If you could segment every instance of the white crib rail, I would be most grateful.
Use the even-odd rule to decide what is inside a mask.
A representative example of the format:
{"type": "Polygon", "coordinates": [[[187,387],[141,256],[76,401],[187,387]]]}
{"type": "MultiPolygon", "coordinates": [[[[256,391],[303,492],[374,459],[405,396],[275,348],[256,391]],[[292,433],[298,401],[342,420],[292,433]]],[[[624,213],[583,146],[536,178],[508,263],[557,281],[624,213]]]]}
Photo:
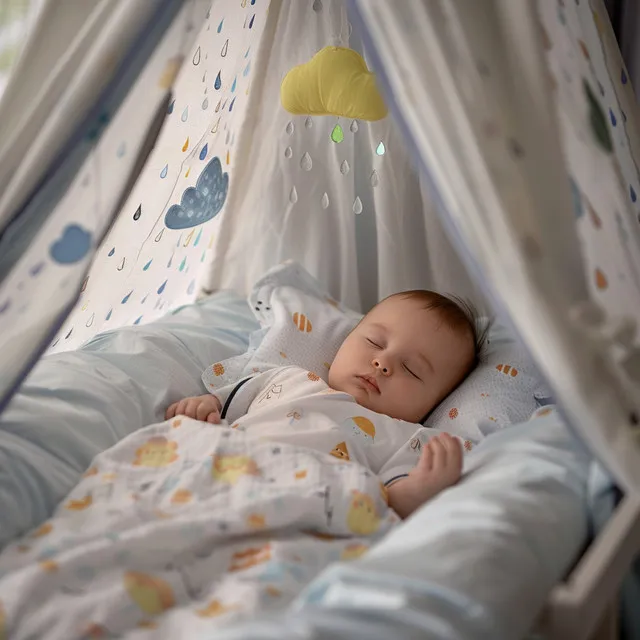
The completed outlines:
{"type": "Polygon", "coordinates": [[[587,550],[564,584],[557,585],[551,593],[537,625],[537,630],[547,640],[587,640],[598,632],[598,625],[607,614],[607,607],[615,603],[615,596],[630,565],[640,550],[640,497],[628,495],[622,501],[602,532],[587,550]]]}

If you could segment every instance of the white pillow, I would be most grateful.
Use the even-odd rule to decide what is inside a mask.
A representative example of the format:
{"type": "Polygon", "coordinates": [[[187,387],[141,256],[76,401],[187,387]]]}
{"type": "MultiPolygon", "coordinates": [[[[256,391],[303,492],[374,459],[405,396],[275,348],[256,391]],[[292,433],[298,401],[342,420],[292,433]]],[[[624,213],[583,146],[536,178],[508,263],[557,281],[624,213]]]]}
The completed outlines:
{"type": "MultiPolygon", "coordinates": [[[[328,296],[320,284],[297,263],[287,262],[272,269],[256,283],[248,301],[262,328],[251,336],[250,348],[246,354],[213,364],[204,372],[203,381],[210,391],[272,366],[296,365],[312,371],[327,381],[329,366],[341,344],[361,316],[342,307],[328,296]]],[[[534,395],[545,395],[544,387],[527,353],[509,335],[503,327],[495,325],[490,331],[484,360],[462,384],[435,409],[425,422],[426,426],[442,429],[469,440],[467,448],[491,432],[508,425],[526,421],[537,407],[534,395]]]]}
{"type": "Polygon", "coordinates": [[[255,284],[248,300],[249,304],[261,327],[251,335],[249,350],[244,354],[221,362],[213,363],[202,376],[206,388],[214,394],[216,389],[271,367],[293,365],[309,370],[327,382],[329,367],[342,343],[362,316],[343,308],[326,293],[318,282],[297,263],[287,262],[273,268],[255,284]]]}
{"type": "Polygon", "coordinates": [[[450,431],[475,443],[490,433],[509,425],[527,421],[539,405],[535,397],[546,397],[550,395],[526,350],[512,338],[509,332],[502,326],[496,324],[490,329],[485,351],[481,362],[459,387],[446,397],[425,421],[425,426],[450,431]]]}

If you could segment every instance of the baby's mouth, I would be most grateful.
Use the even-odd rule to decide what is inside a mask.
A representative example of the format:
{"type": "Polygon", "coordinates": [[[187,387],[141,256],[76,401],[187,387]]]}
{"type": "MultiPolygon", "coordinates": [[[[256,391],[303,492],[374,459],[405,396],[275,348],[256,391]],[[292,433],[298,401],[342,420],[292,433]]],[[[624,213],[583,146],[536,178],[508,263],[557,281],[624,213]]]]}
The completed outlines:
{"type": "Polygon", "coordinates": [[[370,376],[356,376],[360,379],[365,382],[366,386],[377,393],[380,394],[380,390],[375,378],[374,378],[370,376]]]}

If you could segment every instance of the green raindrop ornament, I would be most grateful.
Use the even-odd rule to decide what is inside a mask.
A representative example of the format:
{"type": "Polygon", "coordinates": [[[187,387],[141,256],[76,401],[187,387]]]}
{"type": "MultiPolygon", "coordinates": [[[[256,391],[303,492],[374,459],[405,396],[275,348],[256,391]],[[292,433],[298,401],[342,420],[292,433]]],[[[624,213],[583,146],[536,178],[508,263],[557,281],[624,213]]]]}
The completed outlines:
{"type": "Polygon", "coordinates": [[[331,133],[331,140],[336,143],[341,143],[344,139],[344,133],[342,128],[340,124],[336,124],[331,133]]]}

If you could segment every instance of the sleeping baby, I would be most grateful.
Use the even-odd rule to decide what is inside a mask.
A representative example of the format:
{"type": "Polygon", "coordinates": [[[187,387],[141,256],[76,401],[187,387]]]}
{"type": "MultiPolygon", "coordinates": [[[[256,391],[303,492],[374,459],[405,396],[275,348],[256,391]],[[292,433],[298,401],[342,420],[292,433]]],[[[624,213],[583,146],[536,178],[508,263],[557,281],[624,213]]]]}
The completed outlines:
{"type": "Polygon", "coordinates": [[[168,408],[165,421],[136,430],[96,458],[72,492],[60,504],[52,518],[7,547],[0,556],[0,637],[43,637],[63,640],[119,637],[134,630],[136,637],[208,637],[213,628],[262,611],[279,611],[291,603],[322,569],[334,562],[357,559],[405,517],[461,477],[462,449],[458,439],[418,424],[474,367],[479,349],[473,317],[458,304],[432,292],[417,291],[391,296],[370,311],[340,346],[328,372],[328,384],[315,372],[293,366],[272,368],[231,383],[219,383],[224,365],[218,362],[202,374],[210,393],[176,402],[168,408]]]}
{"type": "Polygon", "coordinates": [[[436,434],[423,445],[425,431],[418,423],[463,381],[476,364],[480,345],[473,312],[466,306],[431,291],[410,291],[391,296],[374,307],[344,341],[330,367],[327,384],[315,373],[293,366],[277,367],[216,389],[211,369],[202,376],[211,393],[184,399],[171,405],[166,412],[166,419],[181,415],[215,424],[224,419],[235,429],[266,439],[294,444],[326,452],[343,461],[357,461],[376,473],[387,490],[390,506],[403,518],[460,478],[462,464],[461,442],[447,433],[436,434]]]}

